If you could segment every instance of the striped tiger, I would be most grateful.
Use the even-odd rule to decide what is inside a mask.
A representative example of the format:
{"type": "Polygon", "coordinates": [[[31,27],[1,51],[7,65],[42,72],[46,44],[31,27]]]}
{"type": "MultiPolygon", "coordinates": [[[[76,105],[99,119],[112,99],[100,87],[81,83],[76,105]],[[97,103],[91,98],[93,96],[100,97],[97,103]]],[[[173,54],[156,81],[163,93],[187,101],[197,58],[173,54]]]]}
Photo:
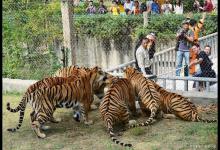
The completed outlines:
{"type": "Polygon", "coordinates": [[[119,141],[113,131],[113,125],[117,123],[121,122],[127,125],[129,121],[129,114],[130,110],[133,115],[135,115],[136,114],[135,99],[134,91],[131,84],[128,79],[122,78],[117,78],[113,80],[112,81],[112,82],[108,89],[105,96],[104,97],[102,102],[100,103],[99,110],[101,114],[102,119],[103,119],[111,138],[114,143],[119,144],[126,147],[132,147],[132,144],[127,144],[119,141]]]}
{"type": "MultiPolygon", "coordinates": [[[[90,106],[93,100],[92,97],[92,86],[94,82],[99,82],[100,80],[104,80],[106,74],[97,67],[95,67],[89,72],[83,76],[82,76],[78,79],[72,82],[63,84],[61,85],[55,85],[51,87],[48,87],[40,88],[31,93],[25,93],[25,94],[16,109],[20,109],[20,118],[22,117],[23,118],[27,102],[28,103],[32,106],[33,110],[31,114],[30,115],[31,117],[32,127],[37,136],[41,138],[45,138],[46,136],[45,134],[40,132],[40,128],[45,122],[50,121],[52,117],[57,105],[67,106],[68,107],[72,107],[73,105],[78,103],[81,108],[82,116],[80,119],[86,124],[90,124],[93,122],[88,120],[88,112],[90,108],[90,106]]],[[[16,129],[20,128],[21,124],[22,123],[19,123],[16,128],[16,129]]],[[[17,131],[13,129],[12,129],[8,129],[8,131],[17,131]]]]}
{"type": "MultiPolygon", "coordinates": [[[[36,90],[42,88],[55,86],[53,85],[62,85],[62,84],[71,82],[79,78],[76,76],[71,76],[67,78],[59,77],[51,77],[45,78],[39,81],[38,81],[30,86],[29,86],[24,95],[27,95],[28,93],[32,93],[36,90]]],[[[8,101],[7,106],[7,110],[11,112],[15,113],[21,110],[21,105],[15,109],[13,109],[10,107],[10,103],[8,101]]],[[[52,117],[50,121],[56,123],[60,122],[60,120],[58,120],[53,117],[52,117]]],[[[20,125],[23,121],[23,117],[22,116],[19,120],[20,125]]],[[[20,128],[18,127],[11,130],[15,131],[20,128]]],[[[24,113],[22,110],[20,113],[24,113]]],[[[60,106],[58,106],[56,107],[60,108],[60,106]]]]}
{"type": "MultiPolygon", "coordinates": [[[[91,69],[86,67],[72,66],[67,66],[69,67],[65,67],[58,70],[56,72],[54,75],[54,76],[63,77],[67,77],[73,75],[78,75],[76,76],[80,75],[80,74],[91,70],[91,69]]],[[[102,83],[98,82],[100,83],[95,83],[93,90],[93,91],[98,98],[101,99],[103,98],[104,94],[105,83],[102,83]]],[[[95,109],[97,108],[95,104],[92,104],[91,108],[95,109]]],[[[110,75],[111,77],[111,75],[107,73],[109,77],[110,75]]],[[[75,114],[74,116],[76,116],[75,114]]]]}
{"type": "Polygon", "coordinates": [[[156,90],[150,79],[147,79],[147,78],[143,76],[144,75],[135,69],[136,68],[129,67],[124,70],[124,75],[131,83],[135,91],[135,94],[138,99],[140,99],[139,101],[142,110],[144,109],[142,108],[149,110],[151,113],[150,117],[144,122],[146,123],[135,124],[137,125],[131,125],[130,128],[132,128],[138,126],[146,126],[153,123],[158,115],[159,114],[161,114],[160,101],[160,96],[158,92],[156,90]]]}
{"type": "Polygon", "coordinates": [[[65,67],[60,69],[55,72],[54,76],[57,77],[68,77],[74,75],[79,75],[79,74],[84,72],[85,71],[90,71],[90,68],[75,66],[67,66],[69,67],[65,67]]]}
{"type": "Polygon", "coordinates": [[[186,121],[203,122],[212,123],[210,122],[215,122],[218,120],[211,120],[203,119],[200,117],[199,117],[197,109],[195,105],[187,98],[179,94],[178,94],[171,92],[168,91],[152,81],[153,84],[156,89],[160,94],[161,98],[161,103],[162,109],[165,114],[173,114],[181,119],[185,120],[186,121]]]}
{"type": "MultiPolygon", "coordinates": [[[[57,77],[68,77],[73,75],[77,76],[81,76],[79,75],[82,74],[91,70],[91,68],[84,67],[74,66],[67,66],[69,67],[65,67],[60,69],[55,72],[54,76],[57,77]]],[[[104,95],[104,89],[106,85],[104,85],[106,84],[101,82],[97,82],[95,83],[94,83],[93,87],[93,91],[96,96],[100,99],[102,99],[104,95]]],[[[111,75],[106,72],[104,72],[108,75],[107,79],[108,78],[113,76],[111,75]]]]}

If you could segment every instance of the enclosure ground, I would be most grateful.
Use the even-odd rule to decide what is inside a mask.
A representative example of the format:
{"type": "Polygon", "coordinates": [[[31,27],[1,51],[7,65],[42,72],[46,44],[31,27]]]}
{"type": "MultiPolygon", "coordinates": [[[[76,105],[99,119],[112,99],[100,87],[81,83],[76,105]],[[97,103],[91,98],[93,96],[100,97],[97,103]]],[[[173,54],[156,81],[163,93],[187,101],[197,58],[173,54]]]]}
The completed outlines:
{"type": "MultiPolygon", "coordinates": [[[[15,127],[18,122],[18,113],[11,113],[6,110],[6,102],[10,102],[12,107],[17,106],[21,99],[22,95],[18,94],[5,94],[3,97],[3,150],[29,150],[48,149],[52,150],[56,149],[69,150],[120,150],[123,148],[113,143],[112,143],[101,119],[98,110],[92,111],[89,115],[94,122],[94,124],[90,126],[86,126],[80,123],[75,122],[72,118],[72,113],[71,109],[57,109],[54,116],[58,118],[62,118],[62,122],[57,124],[47,123],[52,127],[45,132],[47,136],[46,139],[38,139],[30,127],[30,115],[31,108],[28,104],[26,108],[24,121],[20,129],[14,133],[8,133],[7,128],[15,127]]],[[[176,119],[163,119],[149,127],[136,128],[125,131],[121,137],[118,138],[124,141],[133,144],[135,150],[190,150],[194,149],[203,150],[212,150],[217,149],[217,123],[210,123],[208,124],[200,122],[188,122],[176,119]]],[[[200,113],[202,117],[212,119],[217,119],[217,110],[200,109],[200,113]]],[[[140,121],[147,118],[141,117],[137,119],[140,121]]]]}

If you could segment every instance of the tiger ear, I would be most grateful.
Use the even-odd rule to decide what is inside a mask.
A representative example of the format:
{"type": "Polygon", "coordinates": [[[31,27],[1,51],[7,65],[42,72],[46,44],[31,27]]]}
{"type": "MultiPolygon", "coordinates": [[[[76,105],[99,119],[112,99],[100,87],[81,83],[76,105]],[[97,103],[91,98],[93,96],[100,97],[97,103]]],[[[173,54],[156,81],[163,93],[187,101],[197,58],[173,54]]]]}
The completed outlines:
{"type": "Polygon", "coordinates": [[[92,71],[98,71],[99,67],[97,66],[96,66],[92,68],[92,71]]]}

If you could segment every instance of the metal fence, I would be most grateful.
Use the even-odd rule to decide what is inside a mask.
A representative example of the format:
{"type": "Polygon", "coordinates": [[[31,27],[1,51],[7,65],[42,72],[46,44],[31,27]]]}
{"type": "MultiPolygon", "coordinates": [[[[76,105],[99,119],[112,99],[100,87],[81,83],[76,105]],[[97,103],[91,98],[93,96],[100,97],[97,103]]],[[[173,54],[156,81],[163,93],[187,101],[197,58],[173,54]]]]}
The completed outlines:
{"type": "MultiPolygon", "coordinates": [[[[208,92],[213,91],[217,92],[217,82],[218,84],[217,76],[216,77],[212,77],[207,74],[208,75],[197,77],[191,77],[193,76],[186,77],[182,77],[176,76],[176,54],[175,47],[173,47],[166,50],[156,53],[153,59],[152,69],[153,75],[154,73],[157,77],[157,83],[164,87],[168,89],[175,90],[190,91],[188,90],[200,91],[204,91],[208,92]]],[[[199,41],[201,49],[204,49],[205,45],[210,45],[212,49],[211,56],[210,56],[212,60],[216,60],[213,63],[215,67],[214,71],[217,75],[217,40],[218,33],[214,33],[209,35],[208,35],[199,39],[199,41]]],[[[135,60],[133,60],[129,62],[110,69],[106,69],[106,71],[111,73],[115,75],[122,76],[122,74],[123,70],[129,66],[135,67],[135,60]]],[[[180,67],[181,70],[184,74],[184,67],[180,67]]]]}

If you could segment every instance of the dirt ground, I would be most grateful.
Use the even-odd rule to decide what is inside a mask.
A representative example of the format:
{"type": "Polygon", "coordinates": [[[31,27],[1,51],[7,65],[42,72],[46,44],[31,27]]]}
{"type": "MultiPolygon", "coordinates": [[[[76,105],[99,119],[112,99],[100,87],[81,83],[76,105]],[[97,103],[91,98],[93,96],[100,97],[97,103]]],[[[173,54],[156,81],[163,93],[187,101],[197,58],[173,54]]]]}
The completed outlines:
{"type": "MultiPolygon", "coordinates": [[[[8,94],[3,96],[3,150],[36,150],[57,150],[55,149],[64,150],[119,150],[123,149],[122,147],[113,143],[109,137],[104,126],[104,124],[100,117],[98,110],[92,111],[88,116],[95,122],[90,127],[76,122],[72,119],[72,109],[57,109],[54,116],[63,120],[59,124],[48,123],[52,128],[44,132],[48,136],[44,139],[38,139],[30,127],[30,116],[29,116],[31,109],[29,105],[27,107],[25,113],[24,121],[21,127],[17,132],[13,133],[8,132],[6,128],[11,128],[17,126],[19,113],[11,113],[6,110],[6,102],[10,102],[12,107],[17,106],[22,96],[19,94],[8,94]]],[[[188,122],[177,119],[163,119],[148,127],[139,127],[125,131],[119,139],[127,143],[131,143],[135,150],[192,150],[196,149],[201,150],[212,150],[217,149],[217,123],[188,122]]],[[[205,106],[199,106],[199,112],[203,118],[216,119],[217,117],[217,110],[216,105],[209,105],[209,107],[205,106]]],[[[147,118],[141,117],[137,121],[142,121],[147,118]]]]}

